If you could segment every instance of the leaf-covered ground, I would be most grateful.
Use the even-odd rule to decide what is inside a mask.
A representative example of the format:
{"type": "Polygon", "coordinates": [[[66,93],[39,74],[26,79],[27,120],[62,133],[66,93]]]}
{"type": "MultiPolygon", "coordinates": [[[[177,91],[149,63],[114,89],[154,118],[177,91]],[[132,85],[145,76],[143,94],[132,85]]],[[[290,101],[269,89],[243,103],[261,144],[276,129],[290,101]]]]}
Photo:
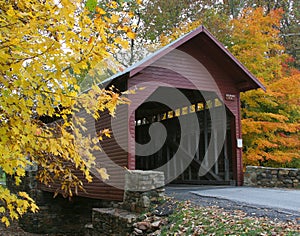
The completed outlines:
{"type": "Polygon", "coordinates": [[[286,212],[282,212],[278,209],[266,209],[262,207],[247,205],[241,205],[238,203],[220,199],[208,198],[201,197],[185,192],[178,192],[174,195],[176,199],[181,198],[181,200],[176,200],[172,197],[163,203],[159,205],[150,212],[144,215],[140,222],[136,224],[132,235],[148,235],[152,236],[165,235],[230,235],[291,235],[295,236],[300,235],[300,212],[294,214],[286,212]],[[182,199],[189,199],[188,201],[182,199]]]}
{"type": "MultiPolygon", "coordinates": [[[[177,201],[170,197],[165,203],[159,205],[150,212],[145,214],[141,220],[136,226],[140,231],[136,230],[132,235],[150,235],[154,236],[163,235],[189,235],[193,236],[200,235],[270,235],[283,235],[300,236],[300,218],[283,218],[279,219],[275,217],[274,218],[266,217],[261,217],[254,214],[252,216],[241,209],[235,209],[229,210],[216,205],[205,205],[207,206],[196,205],[190,201],[177,201]],[[141,234],[137,234],[136,232],[141,232],[141,234]]],[[[0,236],[38,236],[39,234],[26,233],[14,223],[8,229],[2,224],[0,224],[0,236]]]]}
{"type": "Polygon", "coordinates": [[[191,202],[183,202],[179,203],[173,214],[168,217],[168,224],[162,228],[160,232],[156,232],[162,235],[300,235],[300,226],[295,220],[289,221],[280,221],[263,217],[251,217],[241,210],[235,210],[230,212],[216,206],[206,207],[194,206],[189,203],[191,202]]]}

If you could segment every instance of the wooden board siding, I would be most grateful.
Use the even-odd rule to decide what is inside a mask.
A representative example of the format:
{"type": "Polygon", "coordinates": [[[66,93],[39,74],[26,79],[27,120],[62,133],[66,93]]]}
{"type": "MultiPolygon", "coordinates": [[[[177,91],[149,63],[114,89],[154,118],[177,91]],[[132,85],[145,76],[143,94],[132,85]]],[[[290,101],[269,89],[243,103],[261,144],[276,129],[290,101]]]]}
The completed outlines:
{"type": "MultiPolygon", "coordinates": [[[[118,116],[114,118],[109,115],[108,111],[102,112],[99,120],[95,121],[91,116],[88,116],[82,112],[81,115],[85,117],[87,130],[86,135],[90,134],[93,135],[100,130],[109,128],[109,129],[113,128],[115,132],[111,134],[111,138],[104,138],[100,144],[102,151],[93,152],[97,162],[100,162],[100,167],[105,167],[110,177],[107,184],[97,177],[97,172],[94,170],[91,171],[96,174],[93,177],[93,182],[89,183],[85,181],[84,177],[80,171],[73,171],[84,183],[85,192],[79,191],[78,196],[100,199],[115,200],[121,201],[123,198],[123,190],[112,186],[124,186],[124,167],[128,166],[127,145],[128,136],[127,127],[127,117],[128,105],[119,105],[116,112],[118,116]],[[115,135],[119,136],[116,139],[115,135]]],[[[53,192],[60,188],[59,184],[51,184],[51,186],[46,186],[42,185],[39,187],[43,190],[53,192]]]]}
{"type": "MultiPolygon", "coordinates": [[[[184,55],[179,51],[173,51],[158,60],[150,66],[140,71],[138,75],[128,79],[128,87],[145,87],[145,89],[137,92],[134,96],[130,97],[133,109],[130,107],[130,114],[134,116],[134,110],[140,105],[160,86],[166,86],[185,89],[199,89],[202,91],[207,91],[216,92],[225,104],[234,117],[234,121],[232,147],[234,169],[235,175],[235,179],[238,185],[241,185],[242,175],[242,169],[241,150],[236,148],[236,139],[241,137],[239,107],[239,90],[236,83],[235,85],[235,80],[231,78],[231,73],[226,73],[215,61],[212,55],[206,55],[195,49],[194,46],[194,59],[184,55]],[[235,99],[232,101],[228,101],[224,99],[227,94],[235,95],[235,99]]],[[[135,129],[134,119],[132,119],[130,123],[130,131],[135,129]]],[[[133,150],[134,144],[130,144],[133,150]]],[[[182,104],[178,104],[179,108],[182,104]]],[[[133,131],[130,135],[134,135],[133,131]]],[[[180,49],[185,49],[184,47],[180,49]]]]}
{"type": "Polygon", "coordinates": [[[232,127],[232,133],[233,157],[233,161],[235,176],[238,185],[242,185],[243,176],[242,167],[243,169],[242,158],[242,149],[236,147],[236,140],[242,138],[241,130],[240,103],[240,91],[247,89],[247,81],[243,82],[239,81],[245,76],[230,60],[231,59],[224,60],[223,57],[224,52],[215,47],[213,42],[205,35],[198,35],[197,37],[201,38],[201,43],[196,45],[196,38],[192,39],[190,44],[186,43],[177,48],[183,51],[194,57],[201,62],[213,77],[222,95],[221,95],[226,106],[234,116],[232,127]],[[227,93],[235,96],[235,98],[232,102],[225,99],[227,93]]]}
{"type": "MultiPolygon", "coordinates": [[[[237,168],[237,185],[240,186],[243,184],[243,165],[242,152],[242,148],[237,148],[237,142],[234,142],[236,152],[237,168]]],[[[235,131],[236,136],[236,140],[238,139],[242,139],[242,135],[241,118],[241,111],[242,110],[238,109],[238,112],[236,116],[235,117],[235,123],[236,133],[235,131]]],[[[240,101],[240,94],[238,94],[236,100],[238,108],[241,106],[240,101]]]]}

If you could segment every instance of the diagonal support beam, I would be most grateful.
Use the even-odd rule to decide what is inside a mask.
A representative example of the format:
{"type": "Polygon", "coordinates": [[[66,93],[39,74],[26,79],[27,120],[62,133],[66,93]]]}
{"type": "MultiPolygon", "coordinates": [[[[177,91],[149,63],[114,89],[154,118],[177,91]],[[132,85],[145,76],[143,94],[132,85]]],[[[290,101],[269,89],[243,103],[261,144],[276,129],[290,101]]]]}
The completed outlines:
{"type": "MultiPolygon", "coordinates": [[[[194,159],[186,149],[180,146],[179,145],[178,143],[172,140],[168,140],[168,144],[173,148],[178,148],[179,150],[179,151],[178,155],[183,158],[189,161],[190,161],[192,166],[199,170],[200,166],[201,166],[201,162],[198,160],[194,159]]],[[[216,175],[211,169],[207,172],[216,180],[221,181],[223,180],[220,176],[216,175]]]]}

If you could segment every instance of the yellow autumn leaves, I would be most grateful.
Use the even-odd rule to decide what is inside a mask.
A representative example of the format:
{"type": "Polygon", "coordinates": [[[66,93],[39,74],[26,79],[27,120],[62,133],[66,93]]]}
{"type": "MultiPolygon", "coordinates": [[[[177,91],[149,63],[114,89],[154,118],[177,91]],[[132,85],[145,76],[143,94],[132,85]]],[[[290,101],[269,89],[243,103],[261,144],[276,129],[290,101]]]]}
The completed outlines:
{"type": "Polygon", "coordinates": [[[0,214],[5,216],[1,216],[1,222],[8,226],[10,225],[10,219],[13,220],[17,220],[18,218],[29,210],[33,212],[35,212],[39,209],[37,205],[35,204],[33,199],[25,192],[18,192],[17,194],[13,194],[7,189],[0,185],[0,200],[4,202],[5,202],[5,207],[3,206],[0,207],[0,214]],[[8,210],[9,213],[5,215],[3,214],[8,210]]]}
{"type": "MultiPolygon", "coordinates": [[[[81,131],[85,129],[86,122],[84,118],[74,116],[75,112],[84,111],[96,118],[100,117],[98,111],[107,109],[113,115],[116,105],[129,102],[111,90],[106,91],[96,86],[86,93],[81,93],[78,78],[91,69],[96,70],[100,61],[102,66],[106,66],[104,59],[120,47],[128,47],[127,39],[136,37],[131,28],[131,20],[134,16],[131,12],[119,11],[121,6],[115,1],[108,1],[105,8],[97,7],[95,13],[82,6],[82,1],[78,0],[45,1],[33,0],[29,2],[24,0],[16,1],[0,0],[0,98],[0,168],[8,174],[13,176],[16,184],[20,184],[21,180],[27,166],[36,165],[42,168],[37,177],[41,183],[49,183],[56,181],[61,183],[61,191],[66,195],[72,195],[83,188],[83,184],[74,173],[73,169],[77,168],[82,172],[88,181],[93,181],[89,169],[95,165],[94,150],[99,150],[98,137],[94,138],[84,135],[81,131]],[[44,120],[56,121],[50,125],[46,125],[44,120]]],[[[33,200],[25,193],[13,194],[7,189],[0,185],[0,201],[5,204],[0,209],[1,221],[8,226],[10,220],[16,219],[29,210],[34,212],[38,209],[33,200]]],[[[97,166],[98,173],[104,180],[108,178],[108,174],[104,168],[97,166]]],[[[104,135],[110,135],[105,130],[104,135]]]]}

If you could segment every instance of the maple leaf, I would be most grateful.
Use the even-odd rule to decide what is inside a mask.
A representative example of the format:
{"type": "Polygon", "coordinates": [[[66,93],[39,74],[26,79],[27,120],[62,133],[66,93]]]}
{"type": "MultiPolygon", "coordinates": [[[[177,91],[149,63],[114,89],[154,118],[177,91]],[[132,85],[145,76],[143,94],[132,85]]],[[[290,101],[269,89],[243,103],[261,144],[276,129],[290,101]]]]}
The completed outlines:
{"type": "MultiPolygon", "coordinates": [[[[73,195],[73,190],[83,189],[82,183],[71,170],[75,168],[82,171],[87,180],[91,182],[90,168],[95,163],[94,150],[99,150],[98,144],[90,136],[86,137],[80,133],[86,130],[86,124],[85,119],[70,119],[80,110],[99,118],[98,111],[108,109],[113,115],[117,105],[127,103],[121,95],[95,86],[86,94],[81,94],[81,79],[86,77],[90,69],[96,70],[101,62],[101,67],[107,67],[106,58],[111,57],[110,53],[118,49],[120,44],[127,47],[128,43],[123,35],[131,31],[131,21],[132,15],[123,10],[123,5],[115,1],[111,1],[103,6],[95,0],[86,0],[84,9],[77,6],[82,6],[82,1],[78,0],[71,1],[33,0],[29,2],[24,0],[16,1],[6,1],[0,0],[0,59],[0,85],[1,89],[0,100],[0,147],[1,151],[0,160],[0,167],[6,174],[13,175],[16,185],[21,184],[27,166],[40,166],[37,177],[40,182],[46,184],[56,181],[60,183],[64,195],[73,195]],[[44,117],[57,121],[47,125],[42,122],[44,117]],[[66,162],[70,164],[73,168],[66,166],[66,162]],[[124,27],[119,29],[120,24],[124,27]]],[[[10,214],[10,219],[2,216],[1,221],[8,226],[10,220],[16,219],[28,211],[36,212],[38,208],[30,196],[22,192],[17,195],[11,193],[0,185],[0,201],[8,203],[1,211],[10,214]]],[[[103,179],[107,179],[108,175],[103,167],[99,169],[103,179]]],[[[109,137],[108,131],[105,135],[109,137]]]]}

